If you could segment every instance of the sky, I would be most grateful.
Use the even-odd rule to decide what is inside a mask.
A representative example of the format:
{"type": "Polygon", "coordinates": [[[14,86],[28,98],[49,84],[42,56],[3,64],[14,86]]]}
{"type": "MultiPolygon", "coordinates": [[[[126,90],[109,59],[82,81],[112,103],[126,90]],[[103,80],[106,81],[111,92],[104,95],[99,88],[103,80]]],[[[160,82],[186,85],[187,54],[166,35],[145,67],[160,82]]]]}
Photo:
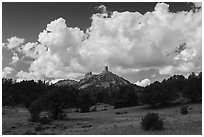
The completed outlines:
{"type": "Polygon", "coordinates": [[[160,81],[173,75],[180,74],[187,76],[192,72],[198,72],[202,71],[202,12],[201,3],[164,3],[148,2],[142,3],[136,2],[132,3],[118,2],[103,2],[98,3],[88,2],[84,3],[80,2],[72,3],[68,2],[64,3],[48,2],[44,3],[40,2],[31,3],[15,2],[2,2],[2,76],[18,80],[47,80],[70,79],[80,80],[88,72],[98,73],[103,72],[104,66],[108,65],[110,71],[120,76],[125,78],[131,82],[143,86],[147,85],[155,81],[160,81]]]}

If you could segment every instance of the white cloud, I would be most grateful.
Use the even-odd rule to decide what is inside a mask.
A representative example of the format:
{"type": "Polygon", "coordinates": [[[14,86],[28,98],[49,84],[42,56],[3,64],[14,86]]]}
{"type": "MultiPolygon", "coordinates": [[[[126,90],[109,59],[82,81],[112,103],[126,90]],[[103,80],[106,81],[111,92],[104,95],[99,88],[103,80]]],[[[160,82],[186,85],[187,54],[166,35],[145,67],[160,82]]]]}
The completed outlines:
{"type": "MultiPolygon", "coordinates": [[[[114,11],[109,18],[106,12],[93,14],[90,28],[85,32],[76,27],[77,28],[68,27],[64,19],[62,18],[57,19],[48,24],[46,29],[41,32],[38,37],[39,43],[28,43],[22,46],[21,50],[25,55],[35,59],[30,65],[29,71],[31,78],[35,72],[38,75],[59,79],[64,78],[71,78],[73,79],[82,75],[89,71],[98,72],[102,70],[105,65],[109,66],[114,73],[120,70],[124,72],[134,72],[134,70],[149,69],[156,69],[161,74],[166,74],[183,73],[202,70],[202,52],[201,48],[202,42],[202,10],[197,10],[196,12],[190,11],[189,12],[185,11],[174,13],[169,12],[169,5],[162,3],[158,3],[155,7],[155,11],[146,13],[143,15],[138,12],[120,12],[114,11]],[[187,47],[177,54],[175,51],[185,41],[187,47]]],[[[100,7],[106,11],[106,7],[104,5],[100,7]]],[[[23,41],[21,43],[16,45],[20,45],[23,41]]]]}
{"type": "Polygon", "coordinates": [[[202,2],[194,2],[195,7],[202,7],[202,2]]]}
{"type": "Polygon", "coordinates": [[[168,74],[172,75],[179,74],[186,74],[192,72],[198,72],[202,70],[202,68],[201,68],[202,66],[195,66],[195,64],[191,62],[184,62],[186,63],[182,63],[177,66],[175,66],[171,65],[159,68],[159,73],[162,74],[166,74],[164,75],[168,74]]]}
{"type": "Polygon", "coordinates": [[[5,67],[2,71],[2,77],[7,77],[7,75],[12,73],[13,70],[14,72],[14,69],[10,67],[5,67]]]}
{"type": "Polygon", "coordinates": [[[17,80],[18,82],[24,80],[37,80],[41,79],[42,81],[43,78],[41,74],[37,72],[27,72],[21,71],[16,74],[17,80]]]}
{"type": "Polygon", "coordinates": [[[101,10],[103,12],[101,13],[106,13],[107,11],[107,9],[105,5],[101,5],[95,8],[98,10],[101,10]]]}
{"type": "Polygon", "coordinates": [[[54,84],[61,80],[64,80],[62,79],[53,79],[48,83],[53,84],[54,84]]]}
{"type": "Polygon", "coordinates": [[[42,54],[47,51],[47,47],[44,45],[40,44],[36,42],[34,43],[28,42],[28,43],[22,46],[21,52],[25,54],[27,57],[36,58],[42,54]]]}
{"type": "Polygon", "coordinates": [[[11,64],[13,64],[13,65],[17,63],[18,60],[19,62],[19,58],[17,54],[15,53],[13,53],[12,61],[11,64]]]}
{"type": "Polygon", "coordinates": [[[2,43],[2,47],[6,47],[6,44],[4,43],[2,43]]]}
{"type": "Polygon", "coordinates": [[[151,80],[146,78],[144,80],[140,81],[138,81],[135,83],[136,85],[144,87],[150,84],[151,82],[151,80]]]}
{"type": "MultiPolygon", "coordinates": [[[[84,68],[81,64],[80,60],[80,55],[79,50],[81,47],[81,43],[85,36],[84,32],[82,31],[78,28],[70,28],[66,26],[65,21],[64,19],[60,18],[54,21],[53,21],[49,24],[47,26],[46,30],[45,30],[39,34],[39,38],[38,40],[41,44],[42,46],[45,45],[47,46],[48,50],[41,53],[34,62],[30,65],[30,70],[36,72],[42,72],[46,77],[63,78],[74,78],[82,74],[79,73],[85,73],[84,68]]],[[[39,48],[37,51],[39,52],[39,48]]]]}
{"type": "Polygon", "coordinates": [[[157,74],[154,74],[150,77],[155,77],[156,75],[157,74]]]}
{"type": "Polygon", "coordinates": [[[24,43],[25,39],[23,38],[18,38],[16,36],[12,37],[6,40],[9,42],[5,43],[4,47],[5,45],[8,49],[12,49],[19,48],[19,46],[20,46],[24,43]]]}

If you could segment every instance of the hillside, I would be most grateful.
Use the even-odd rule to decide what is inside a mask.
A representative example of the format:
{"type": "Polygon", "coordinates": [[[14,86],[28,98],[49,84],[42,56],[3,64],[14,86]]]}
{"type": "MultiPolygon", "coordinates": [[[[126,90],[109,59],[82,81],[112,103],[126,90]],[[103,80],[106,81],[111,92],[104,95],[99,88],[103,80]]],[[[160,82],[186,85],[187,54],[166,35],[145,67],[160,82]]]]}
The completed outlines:
{"type": "Polygon", "coordinates": [[[134,85],[127,80],[121,77],[120,77],[113,73],[109,71],[107,66],[105,66],[105,68],[101,73],[97,74],[92,74],[92,72],[87,72],[89,73],[85,74],[84,78],[82,78],[79,82],[72,80],[63,80],[59,81],[54,85],[59,86],[65,86],[63,85],[75,86],[79,88],[80,89],[84,89],[89,87],[106,88],[117,87],[125,85],[134,85]]]}
{"type": "Polygon", "coordinates": [[[66,85],[71,86],[75,86],[79,83],[78,82],[74,80],[70,80],[69,79],[65,80],[61,80],[54,84],[56,86],[65,86],[66,85]]]}
{"type": "Polygon", "coordinates": [[[106,66],[103,72],[102,72],[98,74],[93,75],[91,72],[87,73],[84,78],[79,81],[79,88],[82,89],[86,88],[90,86],[105,88],[116,87],[123,85],[131,85],[131,83],[127,80],[121,77],[120,77],[113,73],[109,71],[107,66],[106,66]]]}

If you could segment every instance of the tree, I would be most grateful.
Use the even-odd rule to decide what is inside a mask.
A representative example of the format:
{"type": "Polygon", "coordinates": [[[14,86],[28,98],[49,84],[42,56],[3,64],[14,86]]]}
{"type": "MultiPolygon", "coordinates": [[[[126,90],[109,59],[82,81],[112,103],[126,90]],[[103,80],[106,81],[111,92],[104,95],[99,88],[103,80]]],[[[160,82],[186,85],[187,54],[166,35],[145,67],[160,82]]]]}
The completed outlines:
{"type": "Polygon", "coordinates": [[[151,105],[152,107],[161,106],[165,106],[171,103],[171,101],[175,100],[178,96],[178,94],[174,91],[176,90],[172,90],[168,89],[166,84],[164,84],[165,82],[160,83],[160,82],[157,81],[155,82],[150,85],[146,87],[145,88],[142,94],[141,98],[143,103],[151,105]]]}
{"type": "Polygon", "coordinates": [[[202,96],[202,73],[201,71],[197,77],[195,74],[196,73],[191,73],[193,74],[189,75],[185,88],[183,90],[184,97],[186,97],[190,99],[191,99],[192,102],[195,102],[200,101],[200,100],[202,96]]]}
{"type": "Polygon", "coordinates": [[[95,104],[94,100],[92,99],[90,95],[86,92],[82,92],[84,91],[80,92],[79,96],[78,97],[78,102],[77,107],[79,107],[80,108],[82,113],[86,112],[90,112],[90,107],[95,104]]]}
{"type": "Polygon", "coordinates": [[[52,88],[52,86],[46,85],[45,84],[45,83],[41,81],[35,82],[33,80],[29,81],[26,81],[16,82],[11,79],[7,79],[3,78],[2,81],[2,93],[3,99],[2,97],[3,106],[8,105],[16,106],[17,105],[24,105],[25,107],[29,107],[33,101],[37,99],[38,97],[43,95],[44,94],[50,89],[52,88]]]}
{"type": "Polygon", "coordinates": [[[138,104],[138,97],[136,91],[133,86],[129,85],[124,85],[126,86],[121,86],[118,91],[115,91],[115,95],[112,98],[114,99],[113,104],[115,108],[127,107],[134,106],[138,104]]]}
{"type": "Polygon", "coordinates": [[[72,87],[65,86],[63,87],[56,87],[51,90],[46,94],[41,97],[34,102],[29,109],[30,113],[35,117],[38,117],[40,112],[43,111],[48,111],[52,113],[54,119],[58,119],[58,115],[62,112],[63,109],[68,108],[75,107],[77,103],[78,90],[76,88],[72,87]]]}

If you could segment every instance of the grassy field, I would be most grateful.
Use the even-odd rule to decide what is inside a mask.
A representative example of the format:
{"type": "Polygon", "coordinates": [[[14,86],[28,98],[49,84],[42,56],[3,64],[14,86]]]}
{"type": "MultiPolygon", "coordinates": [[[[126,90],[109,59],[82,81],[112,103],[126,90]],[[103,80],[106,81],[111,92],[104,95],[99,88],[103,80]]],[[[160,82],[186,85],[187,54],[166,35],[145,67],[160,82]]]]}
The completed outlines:
{"type": "Polygon", "coordinates": [[[142,135],[155,134],[178,135],[202,135],[202,104],[188,104],[191,109],[189,114],[184,115],[180,114],[179,110],[180,106],[158,109],[150,109],[144,106],[128,107],[130,108],[113,109],[113,107],[106,105],[102,104],[97,106],[98,111],[89,113],[76,113],[74,112],[68,113],[65,120],[58,121],[54,121],[51,125],[44,125],[40,131],[37,131],[36,127],[40,124],[29,122],[28,123],[29,113],[26,109],[18,107],[13,108],[11,107],[3,107],[2,116],[2,135],[9,134],[66,134],[81,135],[85,134],[104,135],[142,135]],[[164,130],[160,131],[146,131],[142,130],[140,125],[141,119],[147,112],[153,112],[158,113],[164,121],[164,130]]]}

